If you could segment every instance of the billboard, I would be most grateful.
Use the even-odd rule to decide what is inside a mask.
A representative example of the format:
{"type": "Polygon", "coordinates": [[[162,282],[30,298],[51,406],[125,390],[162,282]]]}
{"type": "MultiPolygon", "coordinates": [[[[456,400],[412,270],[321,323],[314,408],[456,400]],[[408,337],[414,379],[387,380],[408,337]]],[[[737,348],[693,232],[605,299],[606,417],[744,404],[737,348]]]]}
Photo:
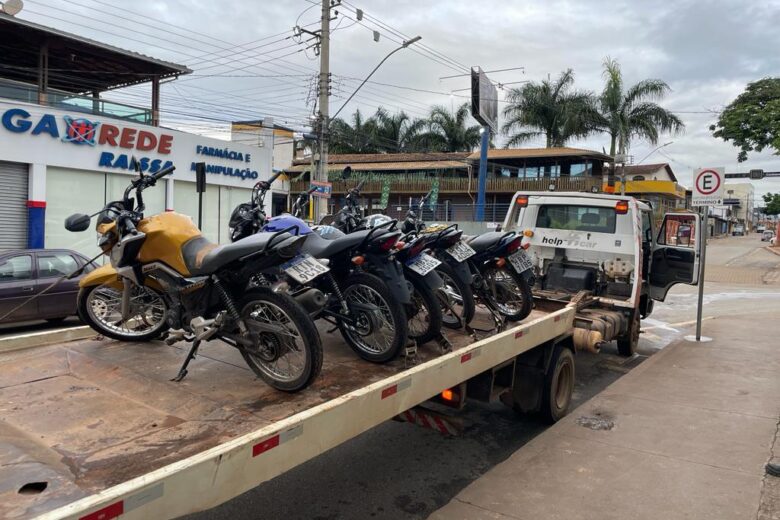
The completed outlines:
{"type": "Polygon", "coordinates": [[[472,116],[479,122],[484,125],[489,127],[493,132],[497,132],[498,106],[498,98],[497,89],[480,67],[472,67],[471,74],[472,116]]]}

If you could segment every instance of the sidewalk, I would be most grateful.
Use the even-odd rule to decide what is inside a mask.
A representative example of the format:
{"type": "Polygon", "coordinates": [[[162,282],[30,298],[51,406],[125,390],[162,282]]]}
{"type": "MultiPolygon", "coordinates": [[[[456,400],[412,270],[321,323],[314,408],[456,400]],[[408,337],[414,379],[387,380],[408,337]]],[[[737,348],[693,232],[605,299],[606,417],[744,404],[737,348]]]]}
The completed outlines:
{"type": "Polygon", "coordinates": [[[705,324],[705,334],[717,338],[710,343],[695,344],[682,340],[667,347],[577,409],[458,494],[452,501],[429,517],[437,520],[472,519],[729,519],[780,520],[780,478],[765,476],[764,469],[774,444],[775,461],[780,463],[780,440],[776,440],[780,410],[780,339],[770,325],[776,325],[777,315],[757,312],[749,320],[720,317],[705,324]]]}

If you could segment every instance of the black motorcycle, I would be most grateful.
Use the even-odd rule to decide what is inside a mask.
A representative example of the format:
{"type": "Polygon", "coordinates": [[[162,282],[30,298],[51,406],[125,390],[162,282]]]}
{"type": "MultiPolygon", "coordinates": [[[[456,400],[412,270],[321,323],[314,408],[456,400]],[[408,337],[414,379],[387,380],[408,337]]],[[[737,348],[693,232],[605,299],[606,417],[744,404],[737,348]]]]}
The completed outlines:
{"type": "MultiPolygon", "coordinates": [[[[445,295],[454,303],[453,308],[459,308],[461,321],[467,325],[474,315],[474,295],[491,311],[510,321],[520,321],[530,314],[533,305],[531,289],[534,283],[532,264],[522,246],[522,236],[514,233],[491,232],[471,237],[463,237],[456,225],[428,229],[421,218],[423,205],[430,193],[421,199],[417,213],[410,209],[407,213],[402,230],[411,236],[433,234],[432,250],[442,264],[437,268],[445,283],[445,295]]],[[[459,327],[458,320],[453,312],[445,313],[444,326],[459,327]]]]}
{"type": "MultiPolygon", "coordinates": [[[[406,307],[406,312],[409,319],[409,337],[418,344],[423,344],[436,339],[445,350],[449,348],[449,344],[441,333],[442,317],[442,305],[437,296],[444,284],[436,269],[441,262],[428,254],[428,237],[410,237],[410,241],[400,241],[401,246],[396,248],[395,257],[403,267],[403,274],[411,287],[411,300],[406,307]]],[[[356,187],[349,190],[345,198],[345,205],[335,216],[333,226],[346,234],[354,233],[367,228],[376,229],[386,226],[390,229],[394,229],[397,222],[384,215],[373,215],[364,219],[358,205],[358,200],[363,182],[361,181],[356,187]]]]}
{"type": "Polygon", "coordinates": [[[233,212],[231,234],[236,239],[258,231],[271,231],[293,227],[307,239],[300,250],[309,257],[281,268],[296,280],[284,289],[300,301],[306,302],[307,309],[313,317],[327,321],[339,329],[345,340],[362,358],[379,363],[387,362],[395,358],[406,344],[408,329],[404,305],[411,302],[410,294],[399,264],[391,257],[401,232],[389,230],[389,226],[344,235],[336,230],[331,239],[321,238],[300,218],[287,214],[268,219],[264,210],[264,198],[271,182],[261,182],[256,185],[250,202],[238,206],[233,212]]]}

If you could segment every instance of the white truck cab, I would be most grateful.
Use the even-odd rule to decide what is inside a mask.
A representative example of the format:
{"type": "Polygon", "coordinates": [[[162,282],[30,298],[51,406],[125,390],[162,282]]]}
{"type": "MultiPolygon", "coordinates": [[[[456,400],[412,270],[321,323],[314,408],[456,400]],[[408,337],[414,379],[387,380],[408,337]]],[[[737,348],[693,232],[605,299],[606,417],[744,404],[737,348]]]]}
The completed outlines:
{"type": "Polygon", "coordinates": [[[613,195],[570,192],[517,192],[513,198],[503,226],[504,230],[523,234],[529,246],[527,252],[533,261],[536,280],[534,294],[536,298],[584,302],[577,323],[583,348],[595,350],[606,341],[617,338],[620,354],[631,355],[635,351],[639,335],[639,320],[652,312],[654,300],[663,301],[669,289],[677,283],[697,285],[699,256],[697,241],[700,234],[700,219],[695,213],[672,213],[666,215],[658,230],[654,224],[650,204],[630,197],[613,195]]]}

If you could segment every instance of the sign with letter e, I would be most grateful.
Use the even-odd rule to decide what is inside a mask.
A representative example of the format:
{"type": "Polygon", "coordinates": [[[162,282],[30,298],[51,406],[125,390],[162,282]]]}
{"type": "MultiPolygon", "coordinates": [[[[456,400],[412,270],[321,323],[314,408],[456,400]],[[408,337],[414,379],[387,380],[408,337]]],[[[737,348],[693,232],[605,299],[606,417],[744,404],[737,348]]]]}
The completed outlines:
{"type": "Polygon", "coordinates": [[[725,170],[722,166],[718,168],[703,168],[694,173],[694,179],[691,202],[692,206],[717,206],[723,204],[723,195],[725,176],[725,170]]]}

